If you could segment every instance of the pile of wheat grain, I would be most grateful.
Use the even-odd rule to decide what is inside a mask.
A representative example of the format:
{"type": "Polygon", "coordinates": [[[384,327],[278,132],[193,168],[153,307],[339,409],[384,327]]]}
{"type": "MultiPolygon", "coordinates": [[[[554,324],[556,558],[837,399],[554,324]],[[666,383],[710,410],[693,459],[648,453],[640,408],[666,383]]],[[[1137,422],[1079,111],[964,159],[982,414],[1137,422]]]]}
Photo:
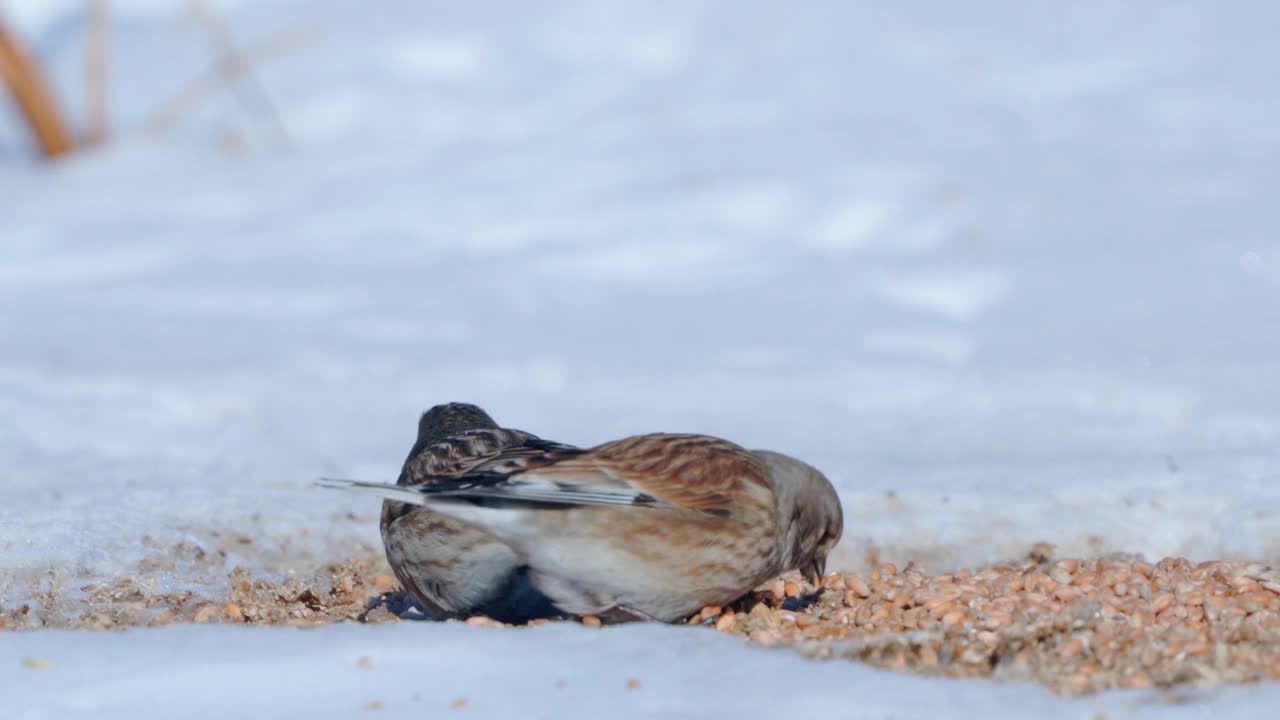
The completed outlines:
{"type": "Polygon", "coordinates": [[[796,579],[776,581],[733,609],[707,608],[690,622],[704,623],[764,645],[791,645],[812,657],[856,659],[885,667],[935,674],[1034,679],[1059,692],[1075,694],[1116,687],[1141,688],[1192,683],[1212,685],[1280,678],[1280,573],[1264,565],[1213,561],[1196,564],[1181,558],[1167,558],[1154,564],[1132,557],[1051,560],[1041,555],[1019,563],[933,575],[911,565],[900,571],[890,563],[868,572],[826,576],[810,607],[799,609],[806,590],[796,579]]]}
{"type": "MultiPolygon", "coordinates": [[[[940,675],[1031,679],[1059,692],[1075,694],[1110,688],[1166,687],[1189,683],[1206,685],[1280,678],[1280,573],[1265,565],[1218,561],[1197,563],[1170,557],[1153,564],[1136,557],[1052,559],[1050,546],[1038,546],[1026,560],[934,575],[911,563],[902,569],[887,563],[865,572],[831,574],[815,589],[793,576],[771,582],[729,608],[708,607],[687,622],[740,636],[755,645],[791,647],[810,657],[859,660],[883,667],[940,675]]],[[[158,591],[167,584],[147,577],[69,589],[58,583],[30,593],[33,603],[0,608],[0,629],[151,627],[183,622],[306,626],[338,622],[393,621],[406,602],[382,558],[371,552],[359,558],[279,579],[257,576],[239,567],[226,570],[225,590],[214,595],[158,591]]],[[[501,626],[489,618],[469,618],[470,625],[501,626]]],[[[599,618],[585,617],[580,622],[599,627],[599,618]]],[[[206,573],[216,568],[196,563],[193,568],[206,573]]]]}

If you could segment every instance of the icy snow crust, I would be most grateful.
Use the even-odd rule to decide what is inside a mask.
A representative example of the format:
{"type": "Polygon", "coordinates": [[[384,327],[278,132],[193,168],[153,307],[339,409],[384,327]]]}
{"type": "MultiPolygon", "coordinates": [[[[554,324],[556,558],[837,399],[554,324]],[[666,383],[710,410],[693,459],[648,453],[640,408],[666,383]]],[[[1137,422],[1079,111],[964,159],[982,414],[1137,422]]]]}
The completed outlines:
{"type": "Polygon", "coordinates": [[[314,718],[371,716],[369,711],[421,717],[564,718],[662,717],[736,720],[755,717],[948,718],[1113,718],[1264,718],[1274,712],[1275,686],[1235,687],[1208,694],[1190,688],[1171,694],[1120,692],[1078,700],[1058,698],[1031,684],[929,678],[877,670],[859,664],[803,660],[790,651],[744,648],[738,640],[695,628],[632,626],[596,631],[568,625],[550,625],[524,631],[482,629],[456,624],[399,623],[379,626],[340,626],[317,630],[191,626],[118,633],[40,632],[8,636],[0,647],[0,661],[13,668],[25,652],[61,660],[56,668],[42,671],[8,671],[0,676],[0,691],[17,718],[92,718],[135,720],[139,717],[227,718],[232,717],[314,718]]]}

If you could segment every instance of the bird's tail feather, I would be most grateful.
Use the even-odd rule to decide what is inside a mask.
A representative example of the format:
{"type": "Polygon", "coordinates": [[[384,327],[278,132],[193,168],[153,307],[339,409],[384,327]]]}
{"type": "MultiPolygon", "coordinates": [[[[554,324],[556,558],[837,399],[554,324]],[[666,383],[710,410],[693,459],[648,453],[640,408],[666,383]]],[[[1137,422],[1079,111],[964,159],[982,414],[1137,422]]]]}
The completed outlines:
{"type": "Polygon", "coordinates": [[[514,482],[499,476],[467,480],[450,479],[436,483],[404,486],[345,479],[319,478],[315,483],[322,487],[372,494],[388,499],[420,505],[430,505],[439,509],[442,504],[468,504],[492,507],[530,507],[548,509],[587,506],[631,506],[668,508],[672,506],[652,495],[627,487],[611,487],[574,484],[545,478],[514,482]]]}
{"type": "Polygon", "coordinates": [[[390,499],[413,504],[426,505],[425,495],[414,488],[366,481],[322,477],[316,480],[316,485],[322,487],[371,494],[390,499]]]}

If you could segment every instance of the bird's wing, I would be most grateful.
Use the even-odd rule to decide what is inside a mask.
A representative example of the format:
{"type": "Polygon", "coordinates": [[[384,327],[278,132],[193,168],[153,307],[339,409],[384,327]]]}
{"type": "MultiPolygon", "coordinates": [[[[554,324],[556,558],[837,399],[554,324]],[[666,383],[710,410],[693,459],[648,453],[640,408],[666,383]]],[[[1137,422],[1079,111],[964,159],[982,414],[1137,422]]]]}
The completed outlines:
{"type": "Polygon", "coordinates": [[[715,515],[728,515],[735,498],[746,484],[768,486],[763,465],[747,451],[732,443],[709,436],[657,434],[633,437],[585,450],[543,441],[529,442],[500,450],[459,475],[430,477],[401,487],[355,481],[321,480],[322,485],[375,493],[390,499],[417,504],[462,501],[494,506],[536,506],[564,508],[578,506],[630,506],[692,510],[715,515]]]}
{"type": "Polygon", "coordinates": [[[674,506],[716,514],[728,514],[736,498],[753,486],[770,489],[763,464],[748,451],[732,442],[705,435],[675,434],[649,434],[622,439],[593,449],[596,461],[611,467],[618,476],[636,488],[674,506]]]}
{"type": "Polygon", "coordinates": [[[430,485],[429,494],[465,498],[489,498],[561,505],[629,505],[688,509],[714,514],[726,514],[743,483],[767,485],[762,464],[746,450],[724,440],[698,435],[657,434],[632,437],[586,450],[565,447],[540,449],[521,447],[503,451],[458,478],[430,485]]]}

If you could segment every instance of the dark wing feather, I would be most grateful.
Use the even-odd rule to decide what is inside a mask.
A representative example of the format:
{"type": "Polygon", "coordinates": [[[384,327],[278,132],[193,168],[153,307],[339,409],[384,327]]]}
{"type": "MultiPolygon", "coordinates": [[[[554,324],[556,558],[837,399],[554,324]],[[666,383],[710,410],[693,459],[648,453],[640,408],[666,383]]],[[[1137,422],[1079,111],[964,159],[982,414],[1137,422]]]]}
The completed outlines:
{"type": "MultiPolygon", "coordinates": [[[[455,433],[421,449],[406,461],[397,480],[397,487],[423,488],[450,482],[505,451],[516,453],[529,453],[572,452],[577,450],[571,446],[542,439],[524,431],[494,427],[473,429],[455,433]]],[[[413,511],[416,506],[390,499],[383,505],[382,522],[384,526],[413,511]]]]}
{"type": "Polygon", "coordinates": [[[397,484],[402,485],[434,484],[447,479],[459,477],[481,464],[494,459],[505,453],[535,453],[577,451],[572,446],[545,440],[524,431],[501,428],[485,428],[465,431],[448,437],[423,449],[405,463],[397,484]]]}
{"type": "Polygon", "coordinates": [[[532,443],[504,449],[460,475],[449,478],[437,478],[421,485],[417,491],[429,496],[479,502],[555,506],[625,505],[690,509],[711,514],[728,515],[734,498],[744,482],[766,484],[763,466],[749,452],[734,444],[708,436],[659,434],[633,437],[585,450],[558,445],[539,447],[532,443]]]}

